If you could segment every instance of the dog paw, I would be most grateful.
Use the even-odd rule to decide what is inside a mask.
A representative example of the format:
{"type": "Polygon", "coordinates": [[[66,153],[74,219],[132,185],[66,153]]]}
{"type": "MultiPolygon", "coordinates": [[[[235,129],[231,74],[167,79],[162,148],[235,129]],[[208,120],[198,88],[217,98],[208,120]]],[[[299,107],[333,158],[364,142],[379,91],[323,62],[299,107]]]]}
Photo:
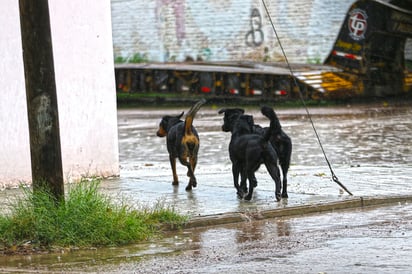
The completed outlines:
{"type": "Polygon", "coordinates": [[[191,191],[192,189],[192,185],[187,185],[189,186],[186,186],[185,190],[187,191],[191,191]]]}
{"type": "Polygon", "coordinates": [[[286,193],[282,193],[282,196],[280,197],[284,198],[288,198],[288,194],[286,193]]]}
{"type": "Polygon", "coordinates": [[[245,196],[244,199],[248,201],[250,201],[252,198],[252,194],[249,194],[245,196]]]}
{"type": "Polygon", "coordinates": [[[281,196],[278,192],[275,196],[276,196],[276,200],[279,201],[281,200],[281,196]]]}
{"type": "Polygon", "coordinates": [[[174,181],[173,180],[172,185],[176,186],[180,184],[179,183],[178,181],[174,181]]]}

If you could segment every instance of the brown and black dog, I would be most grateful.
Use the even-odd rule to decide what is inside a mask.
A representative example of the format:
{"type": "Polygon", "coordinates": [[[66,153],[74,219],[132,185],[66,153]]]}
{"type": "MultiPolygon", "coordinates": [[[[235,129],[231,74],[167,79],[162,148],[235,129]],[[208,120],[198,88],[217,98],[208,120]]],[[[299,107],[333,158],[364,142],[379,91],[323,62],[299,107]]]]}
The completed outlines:
{"type": "Polygon", "coordinates": [[[167,115],[162,117],[157,133],[157,137],[166,137],[167,141],[167,149],[169,154],[169,158],[173,174],[173,185],[178,185],[179,183],[176,171],[176,158],[178,158],[181,164],[187,167],[188,170],[187,175],[190,179],[186,189],[188,191],[197,186],[197,182],[194,173],[197,161],[199,146],[199,137],[195,128],[192,124],[195,116],[197,112],[206,101],[204,98],[192,106],[186,116],[184,121],[180,120],[184,113],[184,112],[176,116],[167,115]]]}
{"type": "MultiPolygon", "coordinates": [[[[281,129],[278,133],[270,135],[270,141],[272,145],[275,149],[279,159],[279,163],[281,167],[283,176],[282,197],[287,198],[288,197],[287,190],[287,175],[290,164],[292,149],[292,142],[290,137],[281,129]]],[[[235,123],[244,113],[244,109],[240,108],[227,108],[219,110],[219,114],[225,113],[223,118],[224,122],[222,126],[222,131],[227,132],[231,132],[235,123]]],[[[260,135],[264,135],[269,129],[268,127],[263,128],[258,125],[253,125],[253,132],[260,135]]]]}
{"type": "Polygon", "coordinates": [[[277,134],[282,130],[278,119],[274,111],[269,107],[264,106],[261,110],[262,114],[270,119],[270,128],[262,135],[254,133],[254,124],[252,115],[240,115],[231,127],[231,138],[229,146],[229,153],[232,164],[232,170],[235,188],[239,197],[242,198],[246,189],[246,178],[249,182],[249,189],[247,195],[243,198],[246,200],[251,200],[254,188],[257,184],[255,173],[263,162],[275,183],[275,195],[278,202],[281,198],[281,189],[280,172],[278,166],[278,158],[275,149],[269,141],[271,135],[277,134]],[[241,183],[239,187],[238,181],[239,173],[241,176],[241,183]]]}

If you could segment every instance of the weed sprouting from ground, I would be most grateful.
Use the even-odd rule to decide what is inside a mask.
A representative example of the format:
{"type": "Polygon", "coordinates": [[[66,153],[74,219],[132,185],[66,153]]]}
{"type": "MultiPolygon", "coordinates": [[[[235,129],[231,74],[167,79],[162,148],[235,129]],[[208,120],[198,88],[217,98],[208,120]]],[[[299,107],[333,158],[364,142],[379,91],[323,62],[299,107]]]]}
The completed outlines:
{"type": "Polygon", "coordinates": [[[17,198],[12,204],[10,212],[5,215],[0,215],[0,253],[12,252],[28,246],[32,249],[49,249],[55,247],[80,247],[113,246],[133,243],[146,240],[157,235],[163,226],[174,227],[179,227],[188,219],[184,216],[180,215],[172,208],[159,201],[152,207],[145,207],[135,208],[128,206],[126,200],[116,204],[107,196],[98,191],[99,181],[95,180],[91,182],[83,181],[70,188],[64,202],[57,204],[48,191],[43,190],[34,192],[30,189],[25,189],[23,197],[17,198]]]}

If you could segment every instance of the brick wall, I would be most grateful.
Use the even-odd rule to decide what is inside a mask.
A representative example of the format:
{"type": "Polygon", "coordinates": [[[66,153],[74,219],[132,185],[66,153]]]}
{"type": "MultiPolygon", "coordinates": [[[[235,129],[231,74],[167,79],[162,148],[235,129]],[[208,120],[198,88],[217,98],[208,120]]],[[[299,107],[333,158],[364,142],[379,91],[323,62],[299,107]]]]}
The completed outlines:
{"type": "MultiPolygon", "coordinates": [[[[278,43],[261,0],[230,0],[226,1],[210,0],[112,0],[112,20],[114,53],[116,57],[131,58],[136,54],[150,61],[181,61],[188,57],[212,61],[249,60],[261,61],[265,59],[272,61],[282,61],[283,57],[278,43]]],[[[335,40],[348,9],[355,0],[281,0],[273,1],[265,0],[266,4],[288,58],[292,62],[322,62],[327,56],[335,40]]]]}

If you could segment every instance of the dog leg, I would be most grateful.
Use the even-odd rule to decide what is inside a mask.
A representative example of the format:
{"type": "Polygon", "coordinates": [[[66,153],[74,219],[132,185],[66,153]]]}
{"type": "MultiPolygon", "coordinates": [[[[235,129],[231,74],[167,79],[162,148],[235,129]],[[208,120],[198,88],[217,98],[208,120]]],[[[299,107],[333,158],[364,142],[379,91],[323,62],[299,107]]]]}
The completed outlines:
{"type": "Polygon", "coordinates": [[[177,174],[176,169],[176,159],[174,157],[170,156],[169,157],[171,166],[173,175],[173,180],[172,185],[178,185],[179,183],[177,174]]]}
{"type": "Polygon", "coordinates": [[[186,187],[186,191],[188,191],[192,190],[192,187],[196,187],[197,184],[196,179],[194,175],[194,173],[190,164],[191,163],[183,162],[183,166],[184,164],[188,169],[188,176],[190,177],[188,185],[186,187]]]}
{"type": "MultiPolygon", "coordinates": [[[[187,176],[190,177],[188,185],[186,187],[186,191],[188,191],[192,190],[192,187],[195,187],[197,184],[193,169],[192,170],[192,166],[187,160],[187,158],[183,157],[179,157],[179,162],[187,168],[187,176]]],[[[188,159],[190,159],[189,161],[191,161],[191,158],[188,159]]]]}
{"type": "Polygon", "coordinates": [[[287,189],[287,177],[288,167],[284,168],[283,164],[281,167],[282,167],[282,172],[283,176],[282,183],[283,187],[282,185],[282,198],[288,198],[287,189]]]}
{"type": "Polygon", "coordinates": [[[291,154],[291,144],[289,139],[289,145],[287,146],[282,146],[283,152],[282,150],[279,158],[280,165],[282,170],[282,198],[288,198],[287,189],[287,174],[289,169],[291,154]]]}
{"type": "Polygon", "coordinates": [[[288,198],[287,189],[287,175],[289,168],[291,158],[292,150],[292,142],[290,138],[285,134],[281,134],[278,138],[280,138],[279,141],[279,160],[282,171],[282,177],[283,175],[282,184],[283,184],[282,189],[282,198],[288,198]]]}
{"type": "MultiPolygon", "coordinates": [[[[190,164],[193,175],[193,179],[194,177],[194,173],[197,163],[197,161],[196,157],[191,157],[190,160],[190,164]]],[[[192,182],[191,183],[193,187],[197,187],[197,182],[195,178],[193,181],[191,177],[192,182]]],[[[190,175],[188,171],[188,175],[190,178],[190,175]]]]}
{"type": "Polygon", "coordinates": [[[276,200],[279,201],[281,200],[281,187],[280,172],[278,167],[275,163],[273,164],[265,164],[268,171],[275,183],[275,192],[276,200]]]}
{"type": "Polygon", "coordinates": [[[240,170],[238,166],[238,164],[234,164],[233,162],[232,167],[232,171],[234,183],[234,187],[236,188],[237,192],[238,198],[242,199],[244,194],[238,183],[240,170]]]}
{"type": "Polygon", "coordinates": [[[197,181],[194,175],[194,173],[192,177],[191,177],[187,186],[186,189],[188,191],[192,190],[192,187],[196,187],[197,185],[197,181]]]}
{"type": "Polygon", "coordinates": [[[250,201],[252,198],[255,184],[256,185],[257,185],[257,181],[255,176],[253,172],[249,172],[248,176],[249,184],[249,191],[247,195],[244,199],[250,201]]]}
{"type": "Polygon", "coordinates": [[[247,193],[248,191],[246,183],[247,177],[246,171],[245,173],[243,170],[243,168],[241,168],[242,171],[240,175],[241,175],[240,189],[241,189],[243,193],[247,193]]]}
{"type": "Polygon", "coordinates": [[[192,190],[192,187],[196,187],[197,186],[197,182],[195,177],[194,176],[194,175],[190,177],[188,185],[186,187],[186,191],[188,191],[192,190]]]}

